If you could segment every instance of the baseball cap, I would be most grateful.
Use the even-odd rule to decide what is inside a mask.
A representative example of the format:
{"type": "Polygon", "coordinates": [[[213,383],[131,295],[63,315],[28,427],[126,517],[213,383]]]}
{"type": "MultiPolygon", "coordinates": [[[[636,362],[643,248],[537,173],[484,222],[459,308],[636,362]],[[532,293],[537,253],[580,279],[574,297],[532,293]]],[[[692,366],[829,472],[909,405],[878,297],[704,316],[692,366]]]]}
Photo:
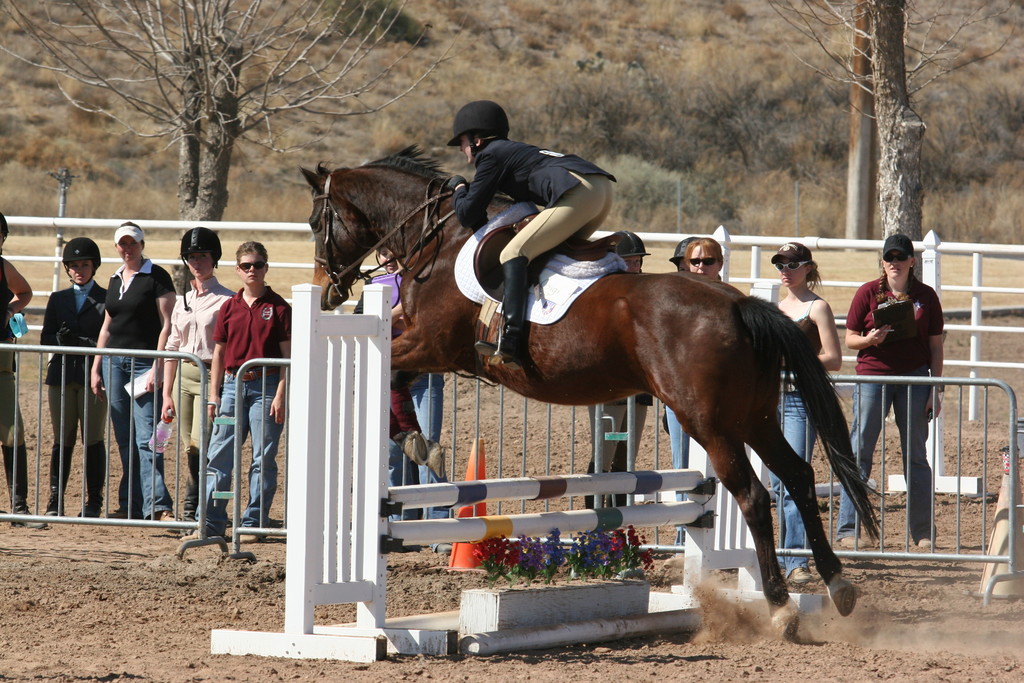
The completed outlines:
{"type": "Polygon", "coordinates": [[[778,252],[771,258],[771,263],[774,264],[784,260],[800,262],[812,260],[811,252],[807,247],[800,243],[796,242],[788,242],[779,248],[778,252]]]}
{"type": "Polygon", "coordinates": [[[115,245],[120,242],[121,238],[128,236],[132,237],[135,241],[140,243],[144,241],[144,234],[141,228],[133,223],[129,222],[125,222],[115,231],[114,240],[115,245]]]}
{"type": "Polygon", "coordinates": [[[906,235],[899,233],[894,233],[885,239],[882,251],[883,256],[893,251],[897,251],[906,256],[914,257],[914,249],[911,239],[906,235]]]}

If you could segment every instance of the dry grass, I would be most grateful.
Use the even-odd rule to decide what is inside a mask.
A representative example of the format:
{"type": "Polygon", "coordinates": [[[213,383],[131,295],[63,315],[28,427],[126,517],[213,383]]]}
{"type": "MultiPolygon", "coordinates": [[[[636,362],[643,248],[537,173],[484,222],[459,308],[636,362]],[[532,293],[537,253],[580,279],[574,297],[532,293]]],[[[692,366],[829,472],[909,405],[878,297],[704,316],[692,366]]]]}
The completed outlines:
{"type": "MultiPolygon", "coordinates": [[[[456,41],[445,65],[410,96],[378,115],[331,120],[308,117],[296,121],[280,141],[287,145],[316,140],[307,150],[280,156],[243,143],[236,150],[226,220],[303,220],[308,209],[305,188],[295,169],[323,160],[333,165],[356,165],[416,142],[457,173],[469,170],[444,146],[453,113],[461,102],[485,96],[505,103],[513,118],[513,136],[599,159],[621,178],[623,199],[652,178],[681,178],[686,189],[682,209],[684,225],[726,225],[740,234],[774,233],[794,225],[794,179],[801,179],[800,232],[840,236],[845,224],[846,88],[823,81],[790,53],[823,65],[822,53],[788,29],[766,4],[749,0],[672,2],[668,0],[523,1],[498,4],[424,0],[408,6],[415,19],[432,23],[430,44],[418,52],[423,63],[456,41]],[[600,51],[605,61],[600,72],[578,70],[576,61],[595,57],[600,51]],[[632,157],[645,160],[647,167],[615,162],[632,157]]],[[[55,214],[57,184],[45,174],[67,166],[78,176],[69,196],[68,213],[75,216],[166,218],[176,216],[176,149],[121,133],[114,124],[64,105],[50,76],[0,56],[0,75],[10,87],[0,115],[0,209],[11,216],[55,214]]],[[[1024,184],[1024,149],[1017,131],[1024,102],[1020,89],[1024,37],[1017,36],[993,59],[953,74],[919,94],[916,106],[929,126],[925,153],[926,225],[947,240],[1018,241],[1021,227],[1020,187],[1024,184]]],[[[675,231],[678,211],[674,193],[663,193],[645,203],[623,202],[611,219],[616,226],[675,231]]],[[[1024,15],[1018,2],[1007,16],[986,26],[970,43],[971,50],[989,49],[1024,15]]],[[[10,30],[4,39],[23,46],[24,37],[10,30]]]]}

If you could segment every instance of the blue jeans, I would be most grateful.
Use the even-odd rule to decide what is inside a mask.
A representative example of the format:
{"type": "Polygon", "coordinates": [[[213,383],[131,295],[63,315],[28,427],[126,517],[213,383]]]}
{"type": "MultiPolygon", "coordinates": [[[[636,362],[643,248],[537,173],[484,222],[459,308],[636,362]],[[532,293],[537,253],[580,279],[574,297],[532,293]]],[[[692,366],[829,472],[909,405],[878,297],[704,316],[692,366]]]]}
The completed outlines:
{"type": "MultiPolygon", "coordinates": [[[[892,407],[900,436],[903,459],[903,474],[907,476],[907,515],[911,538],[916,543],[923,538],[932,539],[931,508],[932,472],[926,456],[928,421],[924,413],[931,389],[925,385],[877,384],[856,384],[853,397],[854,415],[851,431],[851,445],[864,479],[871,474],[873,454],[885,417],[892,407]]],[[[856,517],[854,508],[845,490],[841,491],[837,539],[855,535],[856,517]]],[[[924,366],[908,376],[928,376],[928,369],[924,366]]]]}
{"type": "MultiPolygon", "coordinates": [[[[690,441],[688,436],[677,419],[673,410],[665,405],[666,421],[668,428],[673,469],[689,469],[689,449],[690,441]]],[[[682,527],[678,525],[676,536],[675,545],[682,545],[684,541],[684,535],[682,527]]],[[[677,494],[677,500],[684,500],[684,494],[677,494]]]]}
{"type": "MultiPolygon", "coordinates": [[[[808,422],[804,404],[799,392],[783,392],[779,410],[780,418],[785,439],[800,458],[809,463],[811,458],[816,437],[816,429],[808,422]]],[[[780,480],[773,473],[769,473],[778,511],[780,527],[780,547],[787,549],[807,549],[805,528],[796,504],[780,480]]],[[[787,577],[795,567],[808,567],[808,557],[780,557],[780,563],[787,577]]]]}
{"type": "MultiPolygon", "coordinates": [[[[423,373],[410,385],[410,393],[413,400],[415,415],[424,435],[428,440],[437,442],[440,438],[443,415],[444,374],[436,373],[423,373]]],[[[440,479],[428,466],[418,466],[418,482],[426,484],[447,482],[447,479],[440,479]]],[[[445,519],[449,517],[450,507],[430,507],[425,510],[425,518],[430,519],[445,519]]]]}
{"type": "Polygon", "coordinates": [[[134,400],[124,389],[126,384],[150,371],[153,359],[122,356],[104,356],[102,367],[113,431],[119,449],[122,467],[122,475],[118,492],[119,509],[130,513],[132,518],[154,517],[159,512],[172,510],[172,500],[164,480],[163,453],[154,453],[148,442],[152,437],[156,417],[162,408],[160,392],[150,392],[134,400]]]}
{"type": "MultiPolygon", "coordinates": [[[[222,492],[231,490],[236,433],[243,443],[246,437],[251,434],[253,460],[249,472],[249,502],[243,513],[239,527],[266,528],[269,524],[269,514],[277,488],[278,479],[277,452],[284,425],[276,422],[270,415],[270,408],[281,377],[276,374],[258,378],[242,383],[242,409],[239,424],[215,424],[209,444],[206,484],[208,533],[212,535],[224,535],[227,525],[227,500],[214,498],[214,492],[222,492]]],[[[234,418],[236,401],[235,376],[226,372],[218,416],[234,418]]]]}

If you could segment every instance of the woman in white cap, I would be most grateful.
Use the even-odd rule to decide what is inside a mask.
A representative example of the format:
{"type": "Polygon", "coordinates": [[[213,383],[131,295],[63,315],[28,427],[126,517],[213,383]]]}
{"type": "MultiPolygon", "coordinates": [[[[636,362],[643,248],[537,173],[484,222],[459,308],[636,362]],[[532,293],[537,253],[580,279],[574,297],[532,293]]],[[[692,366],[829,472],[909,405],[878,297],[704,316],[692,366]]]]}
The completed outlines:
{"type": "MultiPolygon", "coordinates": [[[[847,318],[845,344],[857,353],[856,374],[942,377],[944,359],[943,336],[944,323],[941,304],[935,291],[914,276],[913,269],[916,261],[912,241],[905,235],[896,232],[885,239],[880,260],[881,276],[862,285],[854,295],[847,318]],[[895,313],[901,309],[906,311],[905,325],[895,313]]],[[[931,513],[932,471],[926,456],[928,421],[941,410],[942,386],[934,390],[927,385],[857,383],[853,397],[854,415],[851,431],[852,446],[865,480],[870,475],[874,450],[884,418],[892,407],[899,434],[903,457],[903,472],[908,475],[907,519],[911,544],[926,550],[934,548],[934,530],[931,513]]],[[[857,521],[851,501],[842,490],[837,535],[841,545],[848,548],[858,546],[857,521]]]]}
{"type": "MultiPolygon", "coordinates": [[[[92,368],[91,381],[93,392],[107,399],[115,436],[121,454],[122,476],[119,488],[119,509],[110,516],[126,518],[147,518],[157,521],[173,521],[172,500],[164,482],[162,453],[155,453],[149,443],[160,411],[160,393],[156,390],[162,375],[161,363],[150,358],[118,355],[98,357],[92,368]]],[[[143,255],[144,235],[140,227],[127,221],[116,230],[114,240],[122,264],[112,276],[108,285],[104,320],[96,347],[133,350],[163,350],[170,332],[171,318],[176,296],[170,275],[143,255]]]]}
{"type": "MultiPolygon", "coordinates": [[[[779,303],[779,308],[803,330],[826,370],[835,371],[842,366],[842,356],[833,311],[828,303],[814,292],[821,284],[820,274],[809,249],[799,242],[788,242],[772,257],[771,262],[779,272],[781,284],[788,290],[787,296],[779,303]]],[[[786,440],[801,458],[810,463],[816,436],[815,428],[808,422],[804,404],[799,392],[790,386],[785,386],[780,401],[780,420],[786,440]]],[[[778,478],[772,473],[770,479],[775,494],[780,526],[780,547],[786,549],[802,549],[808,547],[805,542],[805,529],[796,504],[778,478]]],[[[807,557],[780,557],[784,575],[792,584],[801,585],[812,580],[807,557]]]]}

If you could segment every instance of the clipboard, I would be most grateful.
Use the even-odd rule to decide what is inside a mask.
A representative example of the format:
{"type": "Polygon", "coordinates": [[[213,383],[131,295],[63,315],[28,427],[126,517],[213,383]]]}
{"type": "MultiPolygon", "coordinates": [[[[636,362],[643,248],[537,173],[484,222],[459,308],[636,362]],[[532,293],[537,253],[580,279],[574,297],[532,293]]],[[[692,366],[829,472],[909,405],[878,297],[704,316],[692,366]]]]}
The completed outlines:
{"type": "Polygon", "coordinates": [[[917,336],[917,331],[914,302],[910,300],[904,300],[880,307],[873,311],[872,316],[876,328],[889,324],[893,328],[882,344],[883,345],[917,336]]]}

